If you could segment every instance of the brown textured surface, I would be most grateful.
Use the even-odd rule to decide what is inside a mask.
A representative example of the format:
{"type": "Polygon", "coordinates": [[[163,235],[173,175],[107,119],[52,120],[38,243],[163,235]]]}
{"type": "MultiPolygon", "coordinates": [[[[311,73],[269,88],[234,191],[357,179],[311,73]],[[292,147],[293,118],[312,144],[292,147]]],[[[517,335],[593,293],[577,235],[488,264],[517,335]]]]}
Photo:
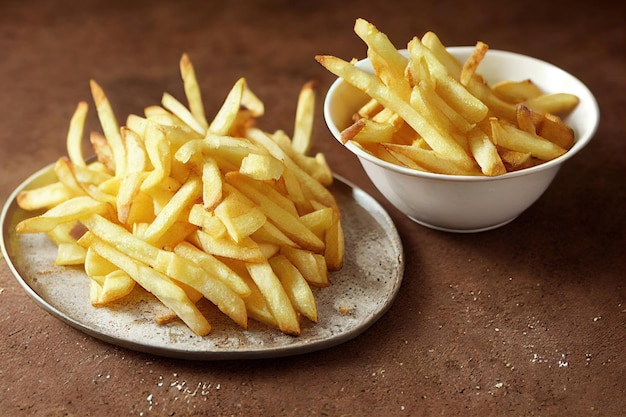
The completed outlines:
{"type": "Polygon", "coordinates": [[[315,150],[325,152],[333,170],[367,190],[387,208],[400,231],[406,253],[406,271],[401,292],[389,312],[362,336],[330,350],[276,360],[193,362],[166,359],[128,351],[95,340],[63,324],[36,306],[19,286],[4,263],[0,264],[0,413],[5,415],[266,416],[465,415],[620,416],[626,407],[625,348],[626,321],[624,183],[626,163],[624,139],[625,42],[621,7],[610,1],[540,3],[488,1],[460,6],[445,2],[415,2],[401,7],[392,1],[257,1],[244,7],[235,2],[210,7],[194,1],[159,1],[25,2],[13,0],[0,4],[0,127],[1,155],[0,201],[30,174],[63,154],[68,120],[78,100],[89,99],[88,80],[93,77],[104,87],[120,117],[158,101],[163,91],[181,95],[177,61],[184,50],[189,53],[196,67],[209,113],[213,113],[236,78],[243,75],[268,107],[263,127],[291,131],[296,96],[302,83],[317,78],[320,89],[315,150]],[[548,60],[575,74],[595,92],[601,109],[601,125],[591,145],[564,166],[551,188],[535,205],[510,225],[491,232],[469,235],[439,233],[411,223],[381,199],[366,178],[356,160],[336,144],[327,131],[320,112],[323,93],[334,78],[313,61],[314,54],[363,57],[365,49],[351,28],[356,17],[370,19],[399,46],[427,30],[435,30],[446,44],[471,44],[479,38],[497,49],[507,49],[548,60]]]}

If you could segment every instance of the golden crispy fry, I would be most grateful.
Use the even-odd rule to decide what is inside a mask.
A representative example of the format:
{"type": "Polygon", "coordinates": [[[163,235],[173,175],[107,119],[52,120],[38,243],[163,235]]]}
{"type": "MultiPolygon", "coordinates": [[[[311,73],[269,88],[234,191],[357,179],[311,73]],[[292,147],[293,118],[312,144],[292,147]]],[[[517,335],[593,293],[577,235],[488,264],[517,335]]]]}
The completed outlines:
{"type": "Polygon", "coordinates": [[[294,128],[294,132],[292,136],[291,145],[294,151],[304,155],[309,152],[311,145],[311,135],[314,121],[315,93],[313,82],[307,82],[302,88],[299,94],[298,98],[294,128]]]}
{"type": "Polygon", "coordinates": [[[507,80],[498,82],[492,85],[491,88],[494,94],[505,102],[516,104],[523,102],[529,99],[537,97],[543,94],[540,88],[529,79],[519,81],[507,80]]]}
{"type": "Polygon", "coordinates": [[[222,106],[209,127],[209,132],[216,135],[227,135],[231,129],[236,119],[236,116],[241,106],[246,83],[244,78],[240,78],[231,89],[222,106]]]}
{"type": "Polygon", "coordinates": [[[490,119],[494,143],[499,146],[518,152],[528,152],[534,157],[545,161],[553,159],[565,153],[566,149],[562,148],[548,140],[524,131],[509,123],[492,118],[490,119]]]}
{"type": "Polygon", "coordinates": [[[317,322],[318,318],[317,306],[311,288],[298,269],[283,255],[277,255],[268,260],[273,270],[280,281],[288,296],[292,304],[297,311],[313,322],[317,322]]]}
{"type": "Polygon", "coordinates": [[[75,165],[84,167],[86,165],[82,151],[82,141],[86,116],[87,117],[88,105],[85,101],[80,101],[71,119],[66,141],[66,146],[68,151],[68,155],[72,163],[75,165]]]}
{"type": "Polygon", "coordinates": [[[300,335],[300,326],[298,317],[284,288],[268,262],[268,261],[256,263],[246,263],[246,267],[252,279],[262,294],[281,331],[287,334],[296,335],[300,335]]]}
{"type": "Polygon", "coordinates": [[[108,99],[101,87],[94,80],[90,80],[90,85],[93,98],[95,103],[98,116],[107,142],[110,147],[113,158],[113,162],[115,169],[115,173],[119,176],[123,175],[126,165],[125,150],[120,132],[119,124],[108,99]]]}
{"type": "Polygon", "coordinates": [[[179,66],[185,93],[190,111],[196,121],[205,132],[208,128],[208,123],[206,119],[203,102],[201,96],[200,88],[197,81],[194,68],[188,54],[184,53],[181,58],[179,66]]]}
{"type": "Polygon", "coordinates": [[[461,72],[459,78],[460,83],[466,87],[477,71],[477,69],[488,50],[488,45],[483,42],[479,41],[477,43],[473,53],[463,64],[461,72]]]}
{"type": "Polygon", "coordinates": [[[557,115],[567,115],[579,104],[579,98],[573,94],[563,93],[554,93],[552,94],[545,94],[527,99],[523,103],[532,110],[542,113],[549,113],[557,115]]]}
{"type": "Polygon", "coordinates": [[[481,168],[482,173],[487,176],[496,176],[506,173],[506,169],[497,151],[496,147],[487,135],[477,127],[468,133],[469,145],[472,153],[481,168]]]}

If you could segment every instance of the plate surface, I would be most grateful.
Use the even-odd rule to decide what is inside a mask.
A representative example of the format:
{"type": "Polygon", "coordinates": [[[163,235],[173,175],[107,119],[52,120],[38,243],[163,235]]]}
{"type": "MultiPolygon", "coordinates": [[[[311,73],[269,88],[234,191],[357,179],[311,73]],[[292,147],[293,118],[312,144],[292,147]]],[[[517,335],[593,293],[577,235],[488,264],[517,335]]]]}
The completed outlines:
{"type": "Polygon", "coordinates": [[[387,311],[399,290],[404,271],[404,253],[399,235],[387,212],[370,195],[338,176],[330,188],[341,208],[346,247],[344,266],[341,271],[331,273],[331,287],[315,289],[319,320],[314,324],[302,318],[302,334],[298,337],[289,336],[251,320],[246,331],[232,322],[208,302],[199,304],[212,326],[212,332],[207,336],[201,337],[194,334],[179,320],[163,326],[155,323],[155,316],[164,311],[162,305],[152,296],[139,288],[123,300],[106,307],[95,308],[90,304],[88,279],[82,267],[58,267],[53,264],[57,249],[44,234],[18,235],[14,232],[16,224],[22,219],[34,215],[19,208],[16,202],[17,194],[23,189],[32,188],[55,181],[51,165],[34,174],[15,190],[6,203],[2,212],[2,250],[7,263],[18,281],[32,299],[48,312],[70,325],[100,340],[129,349],[167,357],[197,360],[243,359],[278,357],[306,353],[334,346],[356,337],[367,329],[387,311]]]}

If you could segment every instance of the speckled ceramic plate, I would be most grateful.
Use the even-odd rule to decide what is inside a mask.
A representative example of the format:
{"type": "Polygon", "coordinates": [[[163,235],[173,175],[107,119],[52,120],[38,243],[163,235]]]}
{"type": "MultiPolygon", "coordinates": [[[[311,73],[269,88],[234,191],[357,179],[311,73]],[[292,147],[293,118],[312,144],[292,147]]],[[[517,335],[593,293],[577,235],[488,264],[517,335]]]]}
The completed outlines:
{"type": "Polygon", "coordinates": [[[341,271],[331,273],[331,287],[315,290],[318,307],[319,321],[314,324],[302,319],[302,334],[298,337],[288,336],[251,320],[247,330],[242,330],[208,303],[201,306],[213,328],[210,335],[203,337],[196,336],[181,322],[177,321],[164,325],[155,324],[155,316],[164,310],[155,298],[141,289],[136,290],[122,301],[106,307],[96,308],[89,303],[89,282],[82,268],[57,267],[52,264],[56,256],[56,248],[45,235],[18,235],[14,232],[16,223],[33,213],[26,213],[17,206],[16,197],[20,190],[39,186],[53,181],[52,165],[30,176],[7,200],[2,213],[2,250],[8,265],[23,288],[42,308],[68,324],[98,339],[130,349],[167,357],[200,360],[234,359],[278,357],[315,351],[340,344],[361,334],[387,311],[399,290],[404,270],[404,256],[401,242],[394,224],[383,208],[369,194],[338,177],[331,189],[341,207],[346,246],[345,264],[341,271]]]}

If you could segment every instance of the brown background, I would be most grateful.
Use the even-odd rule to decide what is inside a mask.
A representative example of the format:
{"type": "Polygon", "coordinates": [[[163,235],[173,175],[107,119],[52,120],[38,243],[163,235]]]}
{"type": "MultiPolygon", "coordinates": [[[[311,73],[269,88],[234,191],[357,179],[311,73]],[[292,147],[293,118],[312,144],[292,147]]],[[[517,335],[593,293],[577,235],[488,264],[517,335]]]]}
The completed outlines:
{"type": "Polygon", "coordinates": [[[400,294],[387,314],[362,335],[335,348],[304,355],[272,360],[201,362],[166,359],[119,348],[93,339],[58,321],[35,305],[17,283],[4,262],[0,264],[0,410],[2,415],[98,416],[105,415],[164,416],[316,416],[419,415],[624,416],[626,388],[624,355],[626,327],[624,181],[626,177],[624,13],[616,1],[535,2],[357,1],[263,1],[208,5],[201,1],[12,1],[0,4],[0,197],[2,201],[29,175],[65,153],[64,138],[71,113],[79,100],[90,100],[88,80],[94,77],[105,89],[120,117],[158,102],[163,91],[182,95],[177,63],[183,51],[189,53],[198,72],[208,113],[212,115],[235,80],[242,75],[267,105],[263,128],[291,131],[297,94],[302,84],[312,78],[319,81],[315,150],[325,152],[332,168],[372,194],[385,206],[399,229],[406,253],[406,271],[400,294]],[[357,16],[373,21],[400,48],[412,37],[433,29],[447,45],[469,45],[480,39],[495,49],[511,50],[550,61],[579,77],[597,95],[603,120],[591,145],[565,165],[548,192],[531,208],[507,227],[479,234],[461,235],[436,232],[407,221],[377,193],[364,175],[357,161],[334,141],[325,126],[321,111],[322,96],[334,78],[313,60],[315,54],[333,54],[344,58],[363,57],[366,49],[351,29],[357,16]]]}

